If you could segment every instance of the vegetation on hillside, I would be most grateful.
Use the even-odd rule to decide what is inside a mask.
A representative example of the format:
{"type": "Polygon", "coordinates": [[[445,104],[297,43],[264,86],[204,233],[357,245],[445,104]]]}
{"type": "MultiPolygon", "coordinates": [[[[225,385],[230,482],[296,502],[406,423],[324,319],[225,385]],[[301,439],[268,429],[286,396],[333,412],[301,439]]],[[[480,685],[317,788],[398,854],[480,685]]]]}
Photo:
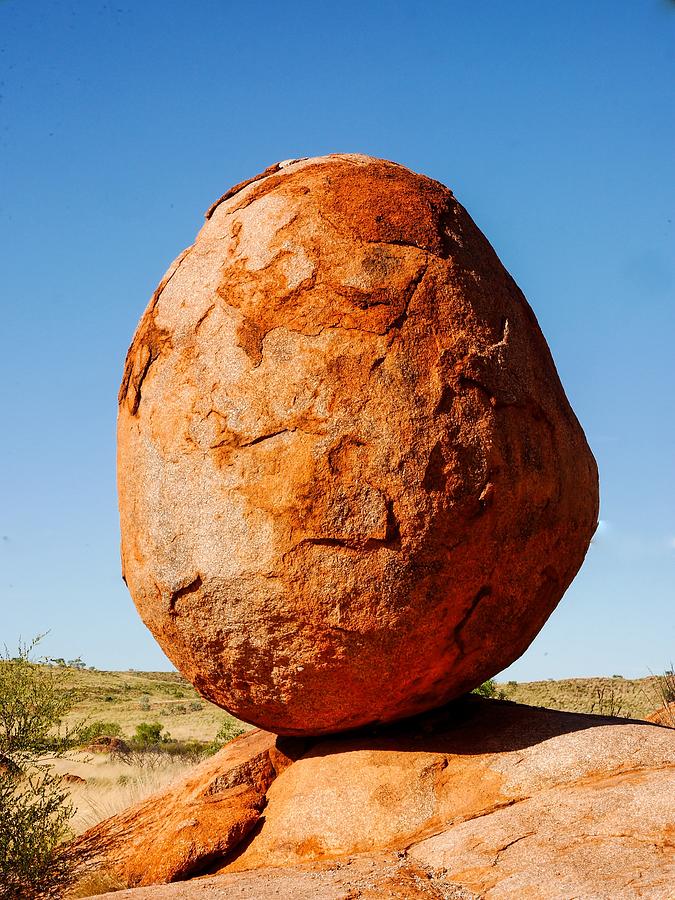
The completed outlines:
{"type": "Polygon", "coordinates": [[[643,719],[661,705],[658,676],[639,679],[626,679],[619,675],[610,677],[586,678],[516,683],[512,681],[498,685],[509,700],[533,706],[540,706],[558,710],[619,716],[628,718],[643,719]]]}
{"type": "Polygon", "coordinates": [[[128,741],[134,736],[136,728],[143,723],[158,723],[163,726],[162,735],[170,734],[173,741],[199,741],[205,744],[212,742],[222,726],[231,723],[232,727],[242,727],[238,721],[219,708],[200,697],[194,687],[175,672],[140,672],[136,671],[106,672],[89,669],[71,670],[73,685],[80,697],[65,721],[74,726],[78,720],[97,721],[119,726],[121,734],[115,734],[128,741]]]}

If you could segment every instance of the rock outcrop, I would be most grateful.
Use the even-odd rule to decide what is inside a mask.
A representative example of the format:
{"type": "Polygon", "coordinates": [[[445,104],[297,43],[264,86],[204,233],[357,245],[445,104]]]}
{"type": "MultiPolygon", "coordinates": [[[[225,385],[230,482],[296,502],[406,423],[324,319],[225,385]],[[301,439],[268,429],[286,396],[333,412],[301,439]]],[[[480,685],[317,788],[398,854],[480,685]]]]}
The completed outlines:
{"type": "Polygon", "coordinates": [[[580,567],[598,518],[596,465],[560,384],[549,350],[527,302],[477,227],[445,186],[392,163],[355,154],[280,163],[224,195],[211,209],[195,243],[172,264],[141,320],[129,352],[120,394],[119,481],[124,575],[140,613],[168,656],[205,697],[249,722],[280,734],[323,734],[401,718],[442,704],[496,673],[524,653],[580,567]]]}
{"type": "Polygon", "coordinates": [[[672,702],[665,703],[660,707],[655,710],[646,717],[646,721],[672,728],[675,728],[675,702],[671,701],[672,702]]]}
{"type": "Polygon", "coordinates": [[[506,702],[469,698],[437,711],[384,728],[333,738],[275,743],[273,736],[258,731],[238,739],[192,775],[197,792],[180,783],[131,810],[105,822],[79,840],[79,849],[100,848],[95,865],[131,876],[131,885],[174,880],[193,874],[219,873],[214,877],[140,892],[116,893],[117,900],[184,897],[329,898],[435,897],[534,898],[666,898],[675,878],[675,836],[672,805],[675,786],[675,735],[672,730],[638,722],[525,707],[506,702]],[[139,839],[129,841],[131,827],[139,839]]]}
{"type": "MultiPolygon", "coordinates": [[[[84,862],[88,871],[105,870],[131,885],[163,883],[184,879],[200,873],[211,861],[220,860],[241,843],[258,822],[265,804],[265,794],[274,779],[293,759],[277,743],[277,737],[257,730],[240,738],[161,792],[92,828],[74,842],[73,850],[84,862]]],[[[288,752],[300,753],[304,745],[287,741],[288,752]]]]}

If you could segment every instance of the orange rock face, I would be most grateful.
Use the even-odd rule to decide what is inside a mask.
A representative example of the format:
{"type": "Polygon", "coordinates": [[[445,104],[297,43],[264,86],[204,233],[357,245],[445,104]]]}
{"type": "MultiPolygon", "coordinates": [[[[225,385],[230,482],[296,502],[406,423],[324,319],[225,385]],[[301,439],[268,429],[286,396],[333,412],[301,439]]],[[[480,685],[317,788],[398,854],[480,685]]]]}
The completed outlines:
{"type": "Polygon", "coordinates": [[[169,882],[191,877],[212,860],[219,860],[240,843],[257,824],[265,804],[265,794],[272,781],[294,759],[276,745],[274,735],[255,731],[233,741],[213,757],[191,770],[188,775],[173,784],[170,791],[164,790],[96,826],[74,841],[71,850],[93,870],[102,868],[120,878],[129,886],[169,882]]]}
{"type": "Polygon", "coordinates": [[[471,696],[408,721],[349,734],[312,739],[278,738],[256,731],[238,739],[180,781],[133,808],[97,825],[71,845],[80,854],[89,852],[93,873],[111,872],[127,884],[157,884],[191,878],[179,886],[110,895],[111,900],[234,898],[317,900],[420,898],[467,900],[603,898],[671,898],[675,874],[675,849],[672,812],[675,781],[675,731],[645,723],[536,708],[471,696]],[[212,880],[195,877],[218,872],[212,880]]]}
{"type": "Polygon", "coordinates": [[[597,520],[598,492],[596,464],[565,396],[544,338],[527,302],[465,210],[443,185],[389,162],[354,154],[283,163],[227,193],[209,212],[195,243],[170,268],[142,318],[129,352],[119,401],[119,485],[124,576],[141,615],[171,660],[204,696],[247,721],[281,734],[321,734],[406,716],[443,703],[503,669],[526,649],[556,605],[582,562],[597,520]]]}
{"type": "Polygon", "coordinates": [[[655,710],[646,717],[646,721],[667,727],[675,728],[675,702],[668,702],[655,710]]]}

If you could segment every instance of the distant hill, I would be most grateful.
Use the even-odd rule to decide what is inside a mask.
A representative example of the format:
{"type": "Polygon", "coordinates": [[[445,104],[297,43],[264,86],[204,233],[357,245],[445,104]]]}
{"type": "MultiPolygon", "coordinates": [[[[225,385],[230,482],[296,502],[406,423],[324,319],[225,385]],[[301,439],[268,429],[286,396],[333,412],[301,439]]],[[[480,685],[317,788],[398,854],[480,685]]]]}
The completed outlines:
{"type": "MultiPolygon", "coordinates": [[[[212,740],[223,723],[233,718],[224,711],[199,697],[195,689],[177,672],[109,672],[88,669],[72,671],[72,684],[80,698],[69,718],[72,722],[84,718],[118,723],[129,737],[140,722],[160,722],[173,737],[182,740],[191,738],[206,741],[212,740]]],[[[529,705],[564,710],[642,719],[661,705],[656,678],[626,679],[619,677],[592,678],[542,681],[522,683],[498,682],[497,686],[510,700],[529,705]]]]}
{"type": "Polygon", "coordinates": [[[201,698],[192,685],[176,672],[142,672],[138,671],[112,672],[85,669],[72,671],[71,683],[80,698],[68,719],[69,723],[82,720],[113,722],[119,724],[127,737],[133,735],[136,726],[143,722],[160,722],[164,727],[164,732],[179,740],[194,739],[204,741],[212,741],[225,721],[235,721],[228,713],[201,698]]]}
{"type": "Polygon", "coordinates": [[[510,700],[529,705],[569,711],[592,713],[642,719],[661,705],[656,678],[630,679],[616,676],[528,682],[518,682],[498,683],[498,689],[502,690],[510,700]]]}

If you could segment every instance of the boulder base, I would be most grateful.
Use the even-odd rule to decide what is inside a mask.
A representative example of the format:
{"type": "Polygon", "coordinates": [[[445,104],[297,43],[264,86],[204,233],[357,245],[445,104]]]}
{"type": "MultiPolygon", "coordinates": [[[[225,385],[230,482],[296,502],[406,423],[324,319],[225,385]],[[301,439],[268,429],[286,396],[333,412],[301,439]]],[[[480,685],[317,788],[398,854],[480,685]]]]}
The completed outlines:
{"type": "Polygon", "coordinates": [[[205,697],[246,721],[280,734],[324,734],[408,716],[445,703],[502,670],[525,651],[580,567],[597,522],[598,492],[596,465],[561,386],[548,348],[528,303],[472,220],[447,187],[395,164],[355,154],[282,163],[227,193],[211,210],[194,244],[171,266],[142,318],[127,357],[119,410],[119,488],[124,576],[141,615],[171,660],[205,697]]]}
{"type": "Polygon", "coordinates": [[[570,897],[668,898],[675,875],[675,850],[671,803],[675,787],[675,733],[670,729],[638,722],[524,707],[511,703],[470,698],[438,711],[382,729],[337,738],[291,743],[257,731],[237,739],[187,778],[135,808],[102,823],[79,839],[74,848],[89,854],[93,868],[123,875],[131,885],[167,882],[212,872],[214,877],[111,895],[116,900],[181,900],[189,898],[349,898],[416,897],[499,900],[514,897],[566,900],[570,897]]]}

